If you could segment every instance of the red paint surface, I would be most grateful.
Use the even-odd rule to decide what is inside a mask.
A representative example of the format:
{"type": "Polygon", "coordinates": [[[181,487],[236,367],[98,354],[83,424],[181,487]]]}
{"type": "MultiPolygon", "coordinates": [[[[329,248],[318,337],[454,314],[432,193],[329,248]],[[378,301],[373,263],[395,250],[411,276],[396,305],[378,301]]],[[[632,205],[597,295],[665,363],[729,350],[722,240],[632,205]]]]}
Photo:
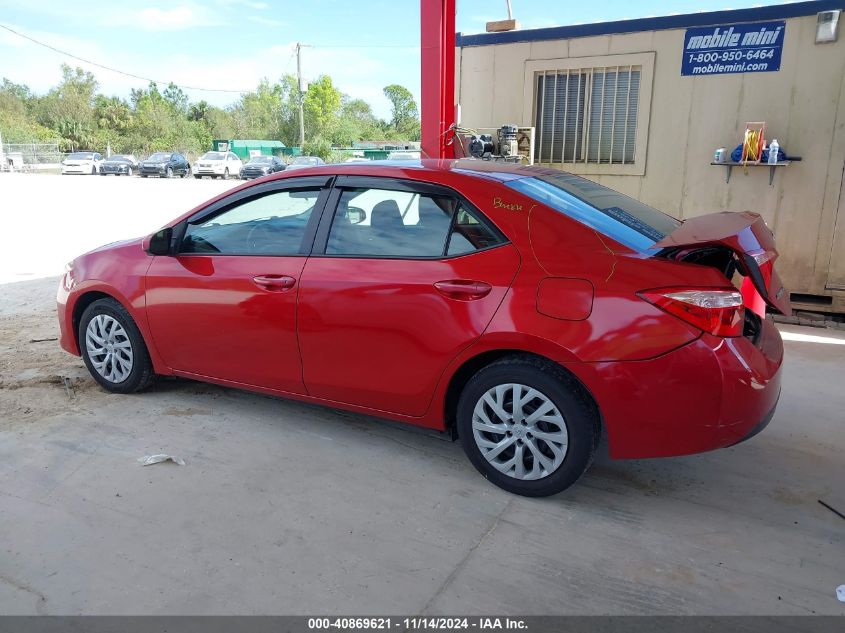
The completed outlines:
{"type": "Polygon", "coordinates": [[[561,278],[547,278],[539,281],[537,295],[537,311],[542,314],[557,319],[575,321],[583,320],[588,318],[592,310],[594,291],[593,285],[588,281],[583,279],[561,278]]]}
{"type": "Polygon", "coordinates": [[[455,121],[455,33],[456,0],[420,0],[421,38],[421,145],[424,155],[430,158],[450,158],[452,154],[452,147],[446,144],[446,131],[455,121]]]}
{"type": "MultiPolygon", "coordinates": [[[[732,287],[716,269],[640,255],[557,212],[523,198],[491,177],[466,172],[467,163],[427,162],[422,166],[355,165],[314,168],[308,173],[382,176],[442,184],[460,192],[509,238],[507,244],[460,257],[437,260],[335,258],[315,253],[294,257],[240,256],[149,256],[139,240],[107,246],[77,258],[58,289],[61,347],[78,355],[75,325],[79,303],[101,293],[118,299],[134,317],[147,344],[156,372],[190,377],[386,417],[436,429],[444,429],[449,383],[463,365],[488,352],[530,352],[565,366],[586,388],[598,405],[613,457],[638,457],[686,454],[729,445],[745,436],[775,404],[779,393],[783,349],[777,330],[765,320],[759,341],[711,336],[641,299],[636,292],[655,287],[732,287]],[[494,205],[495,197],[521,203],[526,211],[517,212],[494,205]],[[588,311],[587,287],[592,288],[588,311]]],[[[774,247],[751,231],[755,244],[746,244],[749,218],[718,215],[707,238],[739,248],[774,247]]],[[[502,166],[513,178],[526,174],[523,168],[502,166]]],[[[245,187],[297,176],[283,173],[245,187]]],[[[203,209],[203,204],[169,226],[203,209]]]]}

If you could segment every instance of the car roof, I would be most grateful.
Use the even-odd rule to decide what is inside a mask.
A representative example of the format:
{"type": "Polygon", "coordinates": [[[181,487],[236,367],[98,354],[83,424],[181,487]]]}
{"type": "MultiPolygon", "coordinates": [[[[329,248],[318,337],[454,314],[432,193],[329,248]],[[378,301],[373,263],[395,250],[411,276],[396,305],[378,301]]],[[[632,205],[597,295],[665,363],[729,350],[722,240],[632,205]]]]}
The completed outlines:
{"type": "MultiPolygon", "coordinates": [[[[448,160],[424,159],[406,160],[372,160],[363,162],[337,163],[310,167],[308,172],[317,175],[358,175],[396,177],[408,176],[409,171],[413,172],[413,177],[419,178],[421,172],[453,173],[505,182],[512,180],[534,176],[559,174],[560,170],[515,164],[501,161],[493,161],[477,159],[466,159],[448,160]]],[[[287,178],[283,172],[273,178],[287,178]]]]}

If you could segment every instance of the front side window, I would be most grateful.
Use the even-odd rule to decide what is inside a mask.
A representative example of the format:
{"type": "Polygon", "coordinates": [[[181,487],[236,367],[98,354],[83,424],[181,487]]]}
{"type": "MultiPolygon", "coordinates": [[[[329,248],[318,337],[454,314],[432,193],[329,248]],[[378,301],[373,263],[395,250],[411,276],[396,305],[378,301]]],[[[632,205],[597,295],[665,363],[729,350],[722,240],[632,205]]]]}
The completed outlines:
{"type": "Polygon", "coordinates": [[[180,249],[180,253],[200,253],[205,254],[290,256],[299,255],[308,222],[320,192],[320,188],[305,188],[294,190],[273,192],[237,203],[223,212],[211,218],[188,224],[180,249]]]}
{"type": "Polygon", "coordinates": [[[408,191],[368,188],[355,188],[342,191],[328,238],[326,253],[332,255],[425,258],[433,258],[467,253],[501,243],[500,236],[475,216],[464,203],[450,196],[431,196],[408,191]]]}

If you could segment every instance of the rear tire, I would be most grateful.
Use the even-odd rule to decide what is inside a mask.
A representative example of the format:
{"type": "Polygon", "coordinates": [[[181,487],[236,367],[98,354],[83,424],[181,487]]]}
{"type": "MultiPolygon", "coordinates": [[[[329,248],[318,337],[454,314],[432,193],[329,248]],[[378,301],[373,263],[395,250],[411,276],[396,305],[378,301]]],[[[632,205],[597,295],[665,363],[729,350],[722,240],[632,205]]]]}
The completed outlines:
{"type": "Polygon", "coordinates": [[[457,406],[457,428],[464,451],[477,470],[494,484],[511,493],[533,497],[549,496],[563,491],[577,481],[591,464],[599,443],[600,425],[596,408],[580,383],[554,363],[528,355],[507,357],[480,370],[464,387],[457,406]]]}
{"type": "Polygon", "coordinates": [[[227,168],[226,167],[224,171],[223,178],[224,180],[228,180],[229,178],[229,169],[227,168]]]}
{"type": "Polygon", "coordinates": [[[156,379],[148,351],[140,331],[128,311],[117,301],[111,298],[104,298],[93,302],[85,309],[79,322],[78,337],[80,351],[83,361],[94,379],[107,391],[125,394],[140,391],[150,386],[156,379]]]}

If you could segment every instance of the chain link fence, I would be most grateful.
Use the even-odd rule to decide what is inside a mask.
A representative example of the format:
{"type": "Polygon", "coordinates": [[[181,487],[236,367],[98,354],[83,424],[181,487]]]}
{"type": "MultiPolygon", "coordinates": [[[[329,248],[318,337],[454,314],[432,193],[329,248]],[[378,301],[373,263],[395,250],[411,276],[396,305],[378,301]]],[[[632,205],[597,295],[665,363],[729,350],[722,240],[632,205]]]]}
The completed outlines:
{"type": "Polygon", "coordinates": [[[3,143],[0,147],[0,171],[29,171],[59,169],[67,154],[60,151],[59,142],[20,143],[3,143]]]}

